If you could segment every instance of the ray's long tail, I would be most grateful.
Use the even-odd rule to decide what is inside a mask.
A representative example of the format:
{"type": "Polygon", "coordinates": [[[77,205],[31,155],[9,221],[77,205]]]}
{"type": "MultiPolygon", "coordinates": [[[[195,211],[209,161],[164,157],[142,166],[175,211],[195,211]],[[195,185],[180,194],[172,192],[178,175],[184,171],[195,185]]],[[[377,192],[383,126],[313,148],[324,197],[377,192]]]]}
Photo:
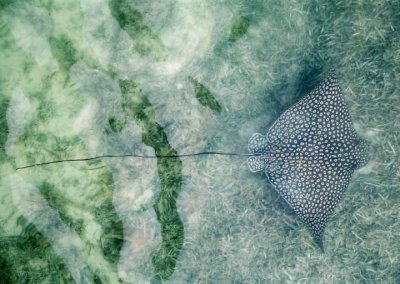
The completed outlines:
{"type": "Polygon", "coordinates": [[[165,158],[191,157],[195,156],[208,155],[235,156],[247,156],[245,157],[254,156],[258,156],[262,154],[258,153],[235,153],[227,152],[209,151],[205,151],[207,152],[202,152],[186,154],[174,155],[140,155],[136,154],[114,155],[103,155],[85,158],[73,159],[56,160],[39,163],[37,163],[16,168],[16,170],[20,170],[34,167],[60,163],[67,162],[78,162],[89,161],[104,158],[140,158],[144,159],[165,158]]]}

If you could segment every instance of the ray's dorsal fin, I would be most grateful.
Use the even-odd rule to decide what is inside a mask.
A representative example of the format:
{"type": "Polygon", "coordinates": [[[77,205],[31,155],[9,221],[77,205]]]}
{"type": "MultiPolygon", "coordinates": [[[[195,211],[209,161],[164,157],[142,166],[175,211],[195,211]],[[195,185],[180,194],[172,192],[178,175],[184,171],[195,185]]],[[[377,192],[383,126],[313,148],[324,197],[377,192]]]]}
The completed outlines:
{"type": "Polygon", "coordinates": [[[324,80],[313,90],[281,115],[275,122],[267,133],[267,138],[270,143],[275,144],[290,144],[299,139],[306,139],[311,136],[319,141],[339,140],[346,141],[356,138],[356,135],[343,95],[339,86],[335,70],[331,69],[324,80]]]}

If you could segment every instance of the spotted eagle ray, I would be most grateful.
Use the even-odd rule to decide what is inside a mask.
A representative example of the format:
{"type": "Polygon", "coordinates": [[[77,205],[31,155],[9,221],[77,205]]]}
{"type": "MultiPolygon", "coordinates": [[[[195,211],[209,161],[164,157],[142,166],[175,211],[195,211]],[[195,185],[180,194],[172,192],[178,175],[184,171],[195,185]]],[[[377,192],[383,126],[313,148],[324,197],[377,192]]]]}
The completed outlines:
{"type": "Polygon", "coordinates": [[[249,140],[248,147],[250,153],[262,154],[248,157],[248,166],[252,172],[264,171],[270,182],[307,226],[317,244],[323,249],[323,232],[328,220],[347,187],[354,171],[367,163],[368,159],[367,151],[368,147],[367,142],[357,136],[336,77],[335,71],[331,70],[325,80],[297,103],[281,115],[274,123],[265,136],[258,133],[253,134],[249,140]]]}
{"type": "Polygon", "coordinates": [[[356,134],[334,70],[332,69],[324,81],[281,115],[274,123],[265,136],[259,133],[254,133],[249,140],[248,145],[249,154],[211,151],[176,155],[140,155],[136,154],[116,155],[104,155],[86,158],[59,160],[38,163],[17,168],[16,170],[64,162],[73,162],[86,161],[103,158],[122,158],[126,157],[147,158],[169,158],[210,155],[248,156],[248,164],[250,171],[257,172],[264,171],[269,180],[283,199],[284,199],[307,226],[318,246],[323,250],[323,232],[328,220],[346,189],[355,170],[365,165],[368,161],[368,143],[356,134]]]}

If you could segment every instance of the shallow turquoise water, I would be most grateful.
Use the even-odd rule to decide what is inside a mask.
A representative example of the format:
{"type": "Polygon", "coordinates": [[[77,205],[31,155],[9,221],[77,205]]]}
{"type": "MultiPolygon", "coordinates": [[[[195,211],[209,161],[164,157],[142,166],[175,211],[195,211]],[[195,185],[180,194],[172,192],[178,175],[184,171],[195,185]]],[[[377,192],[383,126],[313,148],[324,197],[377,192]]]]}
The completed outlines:
{"type": "Polygon", "coordinates": [[[398,34],[399,4],[395,1],[353,1],[330,4],[319,1],[0,1],[0,103],[1,107],[0,246],[0,283],[144,283],[164,281],[168,283],[394,283],[399,279],[400,232],[399,191],[399,85],[400,47],[398,34]],[[281,113],[314,87],[334,63],[357,131],[371,143],[373,152],[369,164],[356,173],[345,196],[325,232],[325,253],[321,253],[303,224],[296,217],[263,176],[250,173],[243,157],[205,156],[167,160],[143,159],[103,159],[86,162],[52,164],[16,171],[16,167],[47,161],[133,153],[146,155],[219,151],[246,153],[248,139],[254,131],[264,133],[281,113]]]}

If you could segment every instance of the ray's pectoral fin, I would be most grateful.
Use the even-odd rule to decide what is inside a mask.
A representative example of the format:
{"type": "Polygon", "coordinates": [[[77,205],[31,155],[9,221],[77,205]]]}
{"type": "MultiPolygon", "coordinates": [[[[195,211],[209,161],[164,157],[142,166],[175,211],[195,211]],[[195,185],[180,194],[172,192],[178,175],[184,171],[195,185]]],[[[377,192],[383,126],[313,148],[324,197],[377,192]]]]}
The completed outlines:
{"type": "Polygon", "coordinates": [[[266,172],[269,179],[279,193],[293,209],[296,213],[307,226],[317,244],[323,251],[323,232],[328,221],[349,183],[352,172],[344,168],[332,167],[329,163],[318,161],[311,162],[298,160],[288,160],[281,164],[280,169],[267,167],[266,172]],[[281,174],[284,170],[287,174],[281,174]]]}
{"type": "Polygon", "coordinates": [[[355,155],[355,166],[354,168],[355,170],[363,167],[368,163],[369,159],[369,155],[370,151],[369,152],[370,144],[366,141],[362,139],[358,138],[357,138],[355,142],[355,151],[354,149],[355,155]]]}

